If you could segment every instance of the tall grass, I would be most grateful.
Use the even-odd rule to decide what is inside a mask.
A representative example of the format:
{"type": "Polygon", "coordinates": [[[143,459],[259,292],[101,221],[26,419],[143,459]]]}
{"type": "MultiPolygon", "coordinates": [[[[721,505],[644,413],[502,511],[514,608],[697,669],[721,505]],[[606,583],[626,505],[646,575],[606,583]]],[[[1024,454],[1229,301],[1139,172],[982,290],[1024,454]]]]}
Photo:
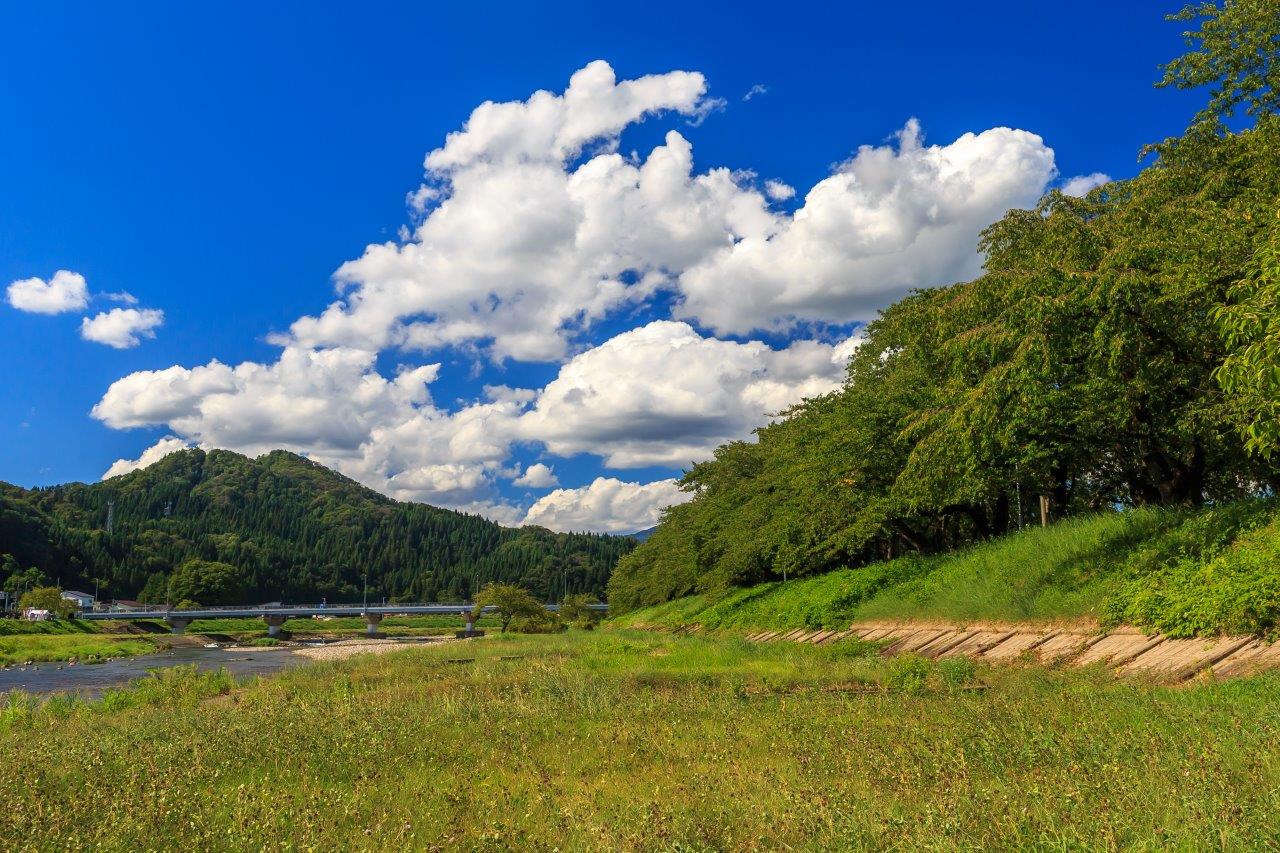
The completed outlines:
{"type": "Polygon", "coordinates": [[[1175,690],[1084,672],[1011,667],[952,671],[920,659],[884,661],[857,644],[829,649],[604,630],[585,634],[504,637],[308,667],[237,688],[186,672],[143,687],[138,698],[0,709],[0,732],[12,746],[0,767],[0,846],[60,849],[429,849],[506,850],[899,849],[1258,849],[1280,841],[1280,679],[1271,676],[1175,690]]]}

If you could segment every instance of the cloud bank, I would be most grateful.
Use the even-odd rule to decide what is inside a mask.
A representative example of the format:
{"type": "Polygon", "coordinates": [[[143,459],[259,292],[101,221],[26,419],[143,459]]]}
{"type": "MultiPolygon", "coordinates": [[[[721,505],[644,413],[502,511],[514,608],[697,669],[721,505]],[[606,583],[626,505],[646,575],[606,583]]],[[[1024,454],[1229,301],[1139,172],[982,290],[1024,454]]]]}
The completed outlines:
{"type": "MultiPolygon", "coordinates": [[[[482,104],[424,160],[424,182],[409,194],[414,223],[398,241],[373,244],[335,271],[336,296],[325,308],[269,338],[282,348],[276,361],[142,370],[112,383],[92,414],[112,428],[166,426],[179,441],[257,454],[281,446],[307,455],[389,495],[479,512],[507,523],[538,523],[558,529],[630,531],[653,525],[662,507],[685,497],[668,477],[645,483],[600,476],[587,485],[557,488],[524,507],[503,497],[505,488],[550,489],[560,481],[546,462],[520,465],[521,453],[595,457],[603,469],[680,468],[708,456],[724,440],[742,438],[796,401],[837,388],[856,339],[848,331],[909,290],[967,278],[978,272],[977,233],[1009,208],[1030,205],[1056,176],[1053,151],[1034,133],[1002,127],[968,133],[945,144],[928,144],[914,118],[888,144],[861,147],[802,195],[780,179],[760,182],[748,169],[696,167],[691,140],[673,128],[645,154],[621,154],[622,134],[636,122],[677,119],[687,126],[724,107],[698,72],[678,71],[619,81],[609,64],[595,61],[574,74],[563,92],[540,91],[521,101],[482,104]],[[487,387],[482,396],[445,406],[431,397],[442,364],[412,362],[448,352],[487,360],[558,363],[557,375],[540,388],[487,387]],[[659,316],[605,337],[597,329],[635,315],[659,316]],[[379,359],[408,362],[390,377],[378,371],[379,359]],[[766,344],[764,334],[781,336],[786,345],[766,344]]],[[[125,342],[147,332],[118,321],[109,339],[125,342]]]]}

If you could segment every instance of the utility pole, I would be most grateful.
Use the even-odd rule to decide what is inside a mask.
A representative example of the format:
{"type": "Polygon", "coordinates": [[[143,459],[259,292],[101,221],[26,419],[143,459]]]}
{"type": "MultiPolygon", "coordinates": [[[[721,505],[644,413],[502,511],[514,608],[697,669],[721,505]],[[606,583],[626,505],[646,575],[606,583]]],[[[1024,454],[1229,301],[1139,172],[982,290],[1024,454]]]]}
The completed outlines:
{"type": "Polygon", "coordinates": [[[1021,491],[1020,472],[1019,467],[1015,462],[1016,489],[1017,501],[1018,530],[1023,530],[1023,508],[1021,491]]]}
{"type": "Polygon", "coordinates": [[[368,601],[368,574],[366,570],[363,576],[364,585],[363,608],[367,611],[368,601]]]}

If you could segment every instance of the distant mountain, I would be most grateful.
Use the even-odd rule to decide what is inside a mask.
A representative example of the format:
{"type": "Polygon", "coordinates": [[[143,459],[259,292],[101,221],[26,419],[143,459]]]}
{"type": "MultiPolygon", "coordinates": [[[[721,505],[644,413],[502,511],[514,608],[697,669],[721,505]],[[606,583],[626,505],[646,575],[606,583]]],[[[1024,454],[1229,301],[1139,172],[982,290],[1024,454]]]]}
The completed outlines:
{"type": "Polygon", "coordinates": [[[296,454],[279,450],[254,459],[230,451],[194,449],[172,454],[144,469],[95,484],[72,484],[28,490],[0,482],[0,582],[20,569],[34,567],[64,587],[93,590],[97,581],[103,598],[156,595],[173,569],[194,558],[234,565],[251,600],[359,601],[367,572],[370,599],[461,600],[489,580],[520,583],[544,599],[558,598],[564,590],[601,595],[615,562],[637,544],[633,538],[586,534],[558,534],[541,527],[505,528],[483,518],[421,504],[397,502],[296,454]]]}
{"type": "Polygon", "coordinates": [[[657,528],[658,527],[654,526],[628,535],[629,537],[639,542],[647,541],[657,528]]]}

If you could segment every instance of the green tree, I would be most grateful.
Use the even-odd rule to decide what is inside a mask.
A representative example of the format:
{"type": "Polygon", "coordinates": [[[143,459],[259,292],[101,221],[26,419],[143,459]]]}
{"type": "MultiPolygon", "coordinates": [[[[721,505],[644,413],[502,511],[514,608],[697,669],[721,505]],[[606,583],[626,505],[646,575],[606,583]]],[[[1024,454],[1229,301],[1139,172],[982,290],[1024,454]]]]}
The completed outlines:
{"type": "Polygon", "coordinates": [[[546,610],[538,600],[533,597],[529,591],[522,587],[514,584],[489,582],[477,593],[474,600],[476,617],[486,607],[493,607],[501,623],[501,630],[504,634],[515,618],[532,619],[545,618],[546,610]]]}
{"type": "Polygon", "coordinates": [[[1256,119],[1280,110],[1280,9],[1274,0],[1227,0],[1222,5],[1212,2],[1190,4],[1168,18],[1173,21],[1199,22],[1199,28],[1183,34],[1191,50],[1164,66],[1164,76],[1157,86],[1190,89],[1208,88],[1210,97],[1205,107],[1194,116],[1193,125],[1219,125],[1222,119],[1232,117],[1242,105],[1245,115],[1256,119]]]}
{"type": "Polygon", "coordinates": [[[50,585],[50,579],[36,567],[21,568],[11,554],[5,554],[3,560],[3,565],[0,565],[0,571],[6,575],[2,588],[14,599],[25,591],[37,587],[50,585]]]}
{"type": "Polygon", "coordinates": [[[145,604],[159,604],[168,602],[168,578],[165,574],[157,572],[149,575],[139,594],[138,601],[145,604]]]}
{"type": "Polygon", "coordinates": [[[45,610],[60,618],[72,618],[79,610],[75,603],[62,597],[60,588],[49,586],[33,588],[24,593],[19,601],[19,608],[24,611],[28,609],[45,610]]]}
{"type": "Polygon", "coordinates": [[[565,596],[560,606],[559,615],[565,622],[583,625],[588,625],[594,623],[597,612],[591,609],[591,605],[598,603],[598,599],[588,593],[578,593],[565,596]]]}
{"type": "Polygon", "coordinates": [[[246,584],[236,567],[225,563],[202,560],[189,560],[177,568],[169,579],[167,600],[171,602],[198,601],[205,605],[245,604],[246,584]]]}
{"type": "Polygon", "coordinates": [[[1217,310],[1216,316],[1231,353],[1224,361],[1217,375],[1225,391],[1233,415],[1251,450],[1267,459],[1273,459],[1280,448],[1280,204],[1268,238],[1254,255],[1246,275],[1230,290],[1231,301],[1217,310]]]}

